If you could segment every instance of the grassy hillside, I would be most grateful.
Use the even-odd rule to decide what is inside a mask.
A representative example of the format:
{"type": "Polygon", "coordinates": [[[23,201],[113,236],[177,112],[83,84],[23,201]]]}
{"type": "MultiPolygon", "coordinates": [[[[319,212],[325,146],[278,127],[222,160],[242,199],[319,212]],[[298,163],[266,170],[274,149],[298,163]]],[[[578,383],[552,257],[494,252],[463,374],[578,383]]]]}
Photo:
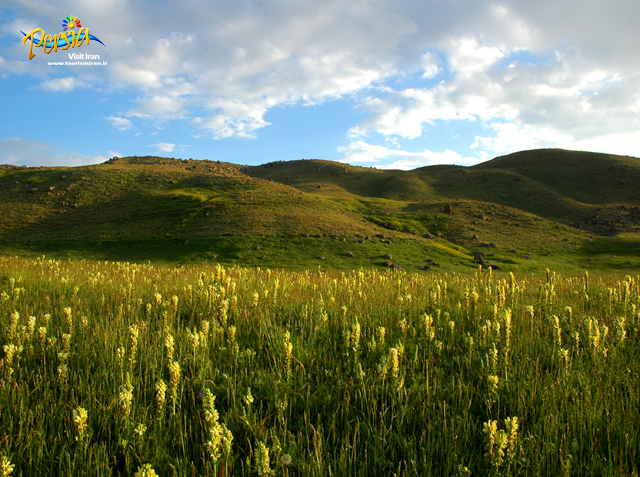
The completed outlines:
{"type": "Polygon", "coordinates": [[[559,150],[535,150],[500,157],[474,167],[434,166],[408,171],[386,171],[321,160],[305,160],[246,166],[218,162],[147,157],[115,158],[101,165],[72,168],[22,168],[0,165],[0,251],[115,260],[176,262],[207,261],[299,269],[320,265],[327,268],[381,267],[390,262],[404,268],[461,271],[474,269],[474,252],[483,251],[487,262],[507,270],[542,270],[547,267],[569,271],[585,268],[640,270],[640,257],[633,253],[639,247],[640,160],[636,158],[559,150]],[[453,213],[443,212],[448,203],[453,213]]]}

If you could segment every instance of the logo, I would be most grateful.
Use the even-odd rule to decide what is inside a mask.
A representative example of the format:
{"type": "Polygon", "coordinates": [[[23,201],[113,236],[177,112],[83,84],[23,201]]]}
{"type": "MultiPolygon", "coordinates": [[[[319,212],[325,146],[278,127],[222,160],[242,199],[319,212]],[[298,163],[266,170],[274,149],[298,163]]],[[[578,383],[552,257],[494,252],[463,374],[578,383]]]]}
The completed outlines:
{"type": "Polygon", "coordinates": [[[24,36],[22,42],[26,47],[26,41],[31,40],[29,55],[30,60],[36,56],[33,52],[33,47],[42,47],[45,54],[49,54],[52,50],[57,52],[59,47],[62,50],[66,50],[70,47],[75,48],[81,46],[84,41],[88,46],[91,39],[96,41],[106,47],[98,38],[89,33],[89,28],[82,27],[80,20],[71,14],[62,21],[62,27],[63,31],[53,36],[45,34],[44,30],[40,28],[34,29],[27,34],[21,31],[24,36]],[[40,39],[35,38],[35,33],[40,33],[40,39]]]}

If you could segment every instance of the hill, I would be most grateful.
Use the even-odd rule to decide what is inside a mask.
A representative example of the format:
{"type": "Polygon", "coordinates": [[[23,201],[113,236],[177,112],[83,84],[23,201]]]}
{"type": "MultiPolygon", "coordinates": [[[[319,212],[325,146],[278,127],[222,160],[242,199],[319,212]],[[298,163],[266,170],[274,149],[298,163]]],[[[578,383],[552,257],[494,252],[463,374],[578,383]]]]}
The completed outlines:
{"type": "Polygon", "coordinates": [[[144,157],[114,158],[101,165],[67,168],[0,166],[0,251],[115,260],[182,262],[193,260],[300,269],[315,266],[343,269],[364,266],[383,266],[389,262],[410,269],[461,271],[475,269],[474,252],[483,252],[485,262],[506,270],[539,270],[547,267],[576,271],[582,268],[640,270],[640,189],[640,160],[631,157],[558,150],[536,150],[510,154],[473,167],[431,166],[409,171],[371,169],[322,160],[279,161],[255,167],[221,162],[144,157]]]}

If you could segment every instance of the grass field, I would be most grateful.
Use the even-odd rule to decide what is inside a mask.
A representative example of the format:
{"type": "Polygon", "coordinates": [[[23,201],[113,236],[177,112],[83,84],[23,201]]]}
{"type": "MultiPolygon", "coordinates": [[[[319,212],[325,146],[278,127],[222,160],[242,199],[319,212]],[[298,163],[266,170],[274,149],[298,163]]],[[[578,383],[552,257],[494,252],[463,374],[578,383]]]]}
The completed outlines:
{"type": "MultiPolygon", "coordinates": [[[[638,475],[640,451],[640,276],[589,273],[465,273],[403,274],[384,269],[346,271],[293,271],[200,264],[185,266],[7,256],[0,257],[0,340],[4,353],[0,368],[0,473],[13,475],[178,476],[284,475],[289,476],[565,475],[638,475]]],[[[586,252],[596,257],[602,250],[596,241],[586,252]]],[[[622,237],[618,243],[624,253],[628,246],[622,237]]]]}

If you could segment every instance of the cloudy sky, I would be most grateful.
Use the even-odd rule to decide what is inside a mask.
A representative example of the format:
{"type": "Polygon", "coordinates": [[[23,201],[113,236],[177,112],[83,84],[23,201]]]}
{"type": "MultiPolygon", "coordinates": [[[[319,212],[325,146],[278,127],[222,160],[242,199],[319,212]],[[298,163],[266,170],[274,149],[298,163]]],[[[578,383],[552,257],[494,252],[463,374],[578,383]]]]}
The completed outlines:
{"type": "Polygon", "coordinates": [[[434,164],[473,164],[521,149],[556,147],[640,156],[640,2],[636,0],[373,0],[303,0],[185,0],[179,1],[79,0],[74,1],[4,0],[0,3],[0,163],[35,165],[77,165],[102,162],[113,156],[146,155],[217,160],[246,164],[319,157],[364,166],[407,169],[434,164]],[[63,19],[74,14],[101,41],[46,54],[34,45],[32,61],[21,35],[39,27],[51,35],[61,32],[63,19]],[[69,54],[97,55],[94,65],[52,64],[72,61],[69,54]]]}

